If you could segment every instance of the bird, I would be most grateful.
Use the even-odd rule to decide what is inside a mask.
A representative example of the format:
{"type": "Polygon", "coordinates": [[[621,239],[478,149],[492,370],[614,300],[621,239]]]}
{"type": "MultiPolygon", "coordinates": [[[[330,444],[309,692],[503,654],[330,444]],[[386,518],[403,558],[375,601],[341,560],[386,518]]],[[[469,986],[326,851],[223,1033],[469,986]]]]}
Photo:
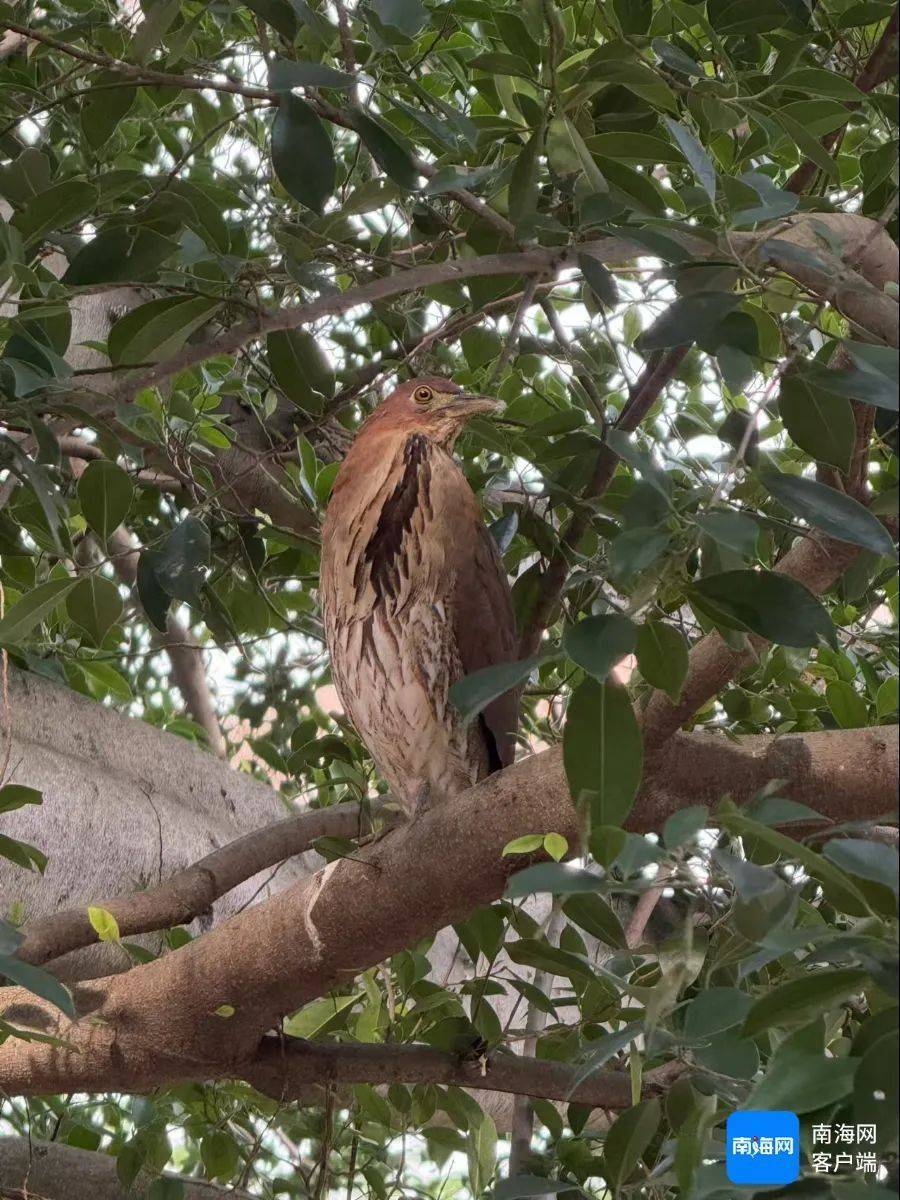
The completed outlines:
{"type": "Polygon", "coordinates": [[[470,417],[502,409],[501,401],[468,392],[451,380],[431,375],[400,384],[362,425],[335,478],[322,529],[320,597],[333,681],[345,710],[394,798],[410,819],[442,803],[509,764],[514,757],[518,696],[509,691],[488,703],[476,720],[465,723],[449,698],[454,682],[483,668],[516,660],[516,625],[507,573],[493,538],[482,519],[478,501],[453,455],[454,443],[470,417]]]}

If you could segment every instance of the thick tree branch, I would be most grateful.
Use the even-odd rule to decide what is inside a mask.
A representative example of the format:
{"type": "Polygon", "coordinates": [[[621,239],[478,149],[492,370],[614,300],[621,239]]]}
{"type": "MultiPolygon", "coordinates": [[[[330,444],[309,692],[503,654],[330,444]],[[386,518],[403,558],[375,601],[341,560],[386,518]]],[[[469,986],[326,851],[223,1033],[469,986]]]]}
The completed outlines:
{"type": "MultiPolygon", "coordinates": [[[[10,1094],[43,1094],[63,1091],[141,1090],[177,1080],[230,1076],[255,1057],[263,1034],[302,1003],[345,984],[361,971],[498,898],[516,864],[501,852],[511,838],[541,830],[558,832],[577,842],[578,822],[568,792],[559,748],[526,759],[348,858],[337,860],[315,875],[168,955],[126,973],[75,987],[79,1019],[73,1022],[31,993],[15,987],[0,991],[3,1019],[61,1037],[56,1046],[10,1038],[0,1048],[0,1087],[10,1094]],[[216,1010],[231,1005],[234,1013],[225,1020],[216,1010]]],[[[642,788],[627,826],[635,830],[657,829],[682,803],[683,788],[689,785],[695,801],[715,801],[726,791],[740,803],[773,778],[792,779],[788,794],[811,803],[827,820],[874,819],[891,810],[896,790],[897,727],[747,739],[748,754],[716,734],[689,734],[672,739],[642,788]],[[685,781],[676,799],[673,780],[685,781]]]]}
{"type": "MultiPolygon", "coordinates": [[[[251,1060],[239,1067],[240,1076],[271,1097],[286,1100],[308,1097],[312,1088],[355,1083],[386,1084],[396,1083],[454,1085],[516,1095],[575,1102],[619,1110],[631,1106],[631,1083],[628,1075],[609,1070],[598,1071],[574,1088],[579,1070],[578,1065],[515,1055],[505,1052],[466,1056],[414,1044],[352,1044],[267,1038],[251,1060]]],[[[662,1087],[652,1072],[647,1072],[647,1095],[652,1095],[662,1087]]]]}
{"type": "MultiPolygon", "coordinates": [[[[80,1149],[61,1142],[45,1142],[14,1137],[2,1137],[0,1141],[0,1197],[4,1200],[145,1200],[149,1180],[141,1175],[132,1187],[126,1188],[117,1178],[117,1160],[114,1156],[80,1149]]],[[[250,1193],[166,1172],[165,1177],[182,1181],[181,1200],[251,1200],[250,1193]]]]}

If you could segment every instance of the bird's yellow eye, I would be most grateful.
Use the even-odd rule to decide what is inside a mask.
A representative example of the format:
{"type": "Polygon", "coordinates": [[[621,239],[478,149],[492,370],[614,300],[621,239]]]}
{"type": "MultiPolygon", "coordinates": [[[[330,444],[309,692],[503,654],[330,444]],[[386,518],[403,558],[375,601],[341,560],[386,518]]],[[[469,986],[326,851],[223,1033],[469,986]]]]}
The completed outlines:
{"type": "Polygon", "coordinates": [[[433,398],[434,394],[431,388],[426,386],[421,386],[415,389],[414,398],[416,402],[423,405],[429,403],[433,398]]]}

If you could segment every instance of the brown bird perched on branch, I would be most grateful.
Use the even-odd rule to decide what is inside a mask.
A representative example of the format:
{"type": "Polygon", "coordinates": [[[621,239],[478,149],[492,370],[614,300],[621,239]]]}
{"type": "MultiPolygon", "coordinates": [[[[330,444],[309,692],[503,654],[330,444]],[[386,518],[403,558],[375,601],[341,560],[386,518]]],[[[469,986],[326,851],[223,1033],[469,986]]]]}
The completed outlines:
{"type": "Polygon", "coordinates": [[[468,393],[450,380],[427,376],[399,386],[364,423],[336,477],[323,529],[320,588],[334,681],[345,708],[395,797],[411,815],[467,788],[512,761],[518,697],[510,692],[490,703],[477,720],[465,727],[449,698],[450,686],[468,673],[516,658],[515,624],[506,572],[472,491],[451,453],[456,439],[471,415],[498,410],[499,401],[468,393]]]}

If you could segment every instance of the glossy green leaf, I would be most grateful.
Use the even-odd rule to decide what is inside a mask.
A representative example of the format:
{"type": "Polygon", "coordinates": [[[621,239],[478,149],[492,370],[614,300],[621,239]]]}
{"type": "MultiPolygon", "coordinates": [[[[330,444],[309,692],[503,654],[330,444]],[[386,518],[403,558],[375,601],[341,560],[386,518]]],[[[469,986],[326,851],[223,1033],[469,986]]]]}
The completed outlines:
{"type": "Polygon", "coordinates": [[[821,640],[833,644],[835,639],[834,627],[830,617],[819,601],[801,584],[785,575],[767,571],[737,570],[709,576],[694,582],[689,591],[691,599],[716,621],[732,629],[750,631],[777,644],[798,647],[814,646],[821,640]]]}
{"type": "Polygon", "coordinates": [[[649,620],[637,627],[635,648],[638,668],[647,682],[665,692],[674,703],[678,700],[687,674],[689,662],[689,647],[682,633],[673,626],[661,621],[649,620]]]}
{"type": "Polygon", "coordinates": [[[756,1000],[745,1017],[743,1031],[746,1036],[754,1036],[774,1026],[793,1025],[805,1022],[858,993],[864,988],[868,979],[868,972],[855,968],[840,968],[812,972],[777,986],[756,1000]]]}
{"type": "Polygon", "coordinates": [[[717,189],[716,171],[710,158],[693,132],[681,123],[665,115],[663,120],[679,146],[697,178],[709,197],[711,202],[715,204],[717,189]]]}
{"type": "Polygon", "coordinates": [[[657,1131],[661,1117],[660,1100],[653,1098],[624,1111],[616,1118],[605,1136],[603,1154],[605,1167],[604,1174],[614,1188],[618,1188],[630,1178],[657,1131]]]}
{"type": "Polygon", "coordinates": [[[73,577],[65,579],[54,579],[39,585],[23,595],[19,601],[9,609],[0,621],[0,644],[14,646],[45,618],[50,616],[77,582],[73,577]]]}
{"type": "Polygon", "coordinates": [[[89,526],[105,541],[126,520],[134,495],[134,486],[128,474],[116,464],[104,458],[89,463],[78,481],[77,492],[83,515],[89,526]]]}
{"type": "Polygon", "coordinates": [[[801,372],[787,374],[782,380],[779,396],[779,411],[787,432],[795,443],[810,454],[817,461],[834,466],[845,472],[849,470],[855,442],[856,426],[849,400],[828,393],[801,372]]]}
{"type": "Polygon", "coordinates": [[[565,630],[562,642],[563,649],[571,659],[597,679],[603,682],[615,664],[634,651],[636,628],[628,618],[617,614],[604,614],[584,618],[565,630]]]}
{"type": "Polygon", "coordinates": [[[893,555],[895,551],[892,539],[886,528],[871,512],[852,497],[834,488],[807,478],[771,471],[763,471],[761,477],[764,487],[790,512],[834,537],[870,550],[879,555],[893,555]]]}
{"type": "Polygon", "coordinates": [[[271,144],[272,165],[277,178],[289,195],[314,212],[321,212],[335,188],[335,158],[331,139],[320,119],[307,102],[290,93],[280,95],[278,110],[272,125],[271,144]]]}
{"type": "Polygon", "coordinates": [[[547,660],[547,655],[536,655],[524,660],[487,667],[463,678],[450,687],[450,698],[466,724],[472,721],[491,701],[522,684],[542,662],[547,660]]]}
{"type": "Polygon", "coordinates": [[[563,740],[563,758],[571,796],[577,808],[588,815],[591,826],[624,824],[633,804],[642,775],[643,765],[643,743],[627,692],[623,687],[612,683],[602,684],[591,678],[584,680],[574,692],[569,704],[563,740]]]}
{"type": "Polygon", "coordinates": [[[96,646],[100,646],[109,630],[120,620],[123,610],[123,604],[117,587],[112,581],[95,572],[83,576],[66,595],[66,609],[70,618],[82,627],[96,646]]]}
{"type": "Polygon", "coordinates": [[[0,814],[18,809],[26,805],[40,805],[43,801],[42,791],[26,785],[9,783],[0,788],[0,814]]]}
{"type": "Polygon", "coordinates": [[[110,359],[115,365],[130,365],[165,359],[175,354],[184,344],[193,332],[207,322],[219,306],[219,302],[211,298],[187,296],[154,300],[133,309],[113,325],[107,342],[110,359]]]}
{"type": "Polygon", "coordinates": [[[418,189],[421,172],[413,161],[412,150],[405,138],[393,125],[381,118],[377,119],[358,110],[353,116],[353,124],[366,148],[383,171],[395,182],[407,190],[418,189]]]}
{"type": "Polygon", "coordinates": [[[738,295],[726,292],[698,291],[679,298],[639,336],[635,345],[642,353],[689,344],[705,336],[712,325],[720,321],[741,300],[738,295]]]}

